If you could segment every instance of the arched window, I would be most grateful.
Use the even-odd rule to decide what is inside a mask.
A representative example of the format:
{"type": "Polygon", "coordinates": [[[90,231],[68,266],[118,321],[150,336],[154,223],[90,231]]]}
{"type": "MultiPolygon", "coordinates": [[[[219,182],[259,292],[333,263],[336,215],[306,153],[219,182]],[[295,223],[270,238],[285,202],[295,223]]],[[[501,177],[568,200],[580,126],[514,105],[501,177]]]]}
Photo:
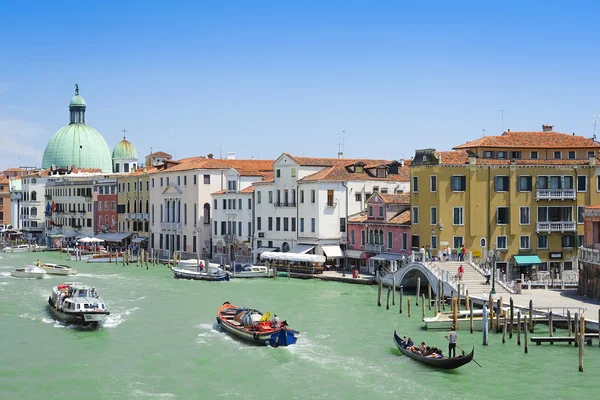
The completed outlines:
{"type": "Polygon", "coordinates": [[[31,210],[31,216],[37,216],[37,209],[36,207],[32,207],[31,210]]]}
{"type": "Polygon", "coordinates": [[[204,224],[210,224],[210,205],[209,203],[205,203],[203,209],[203,214],[204,224]]]}
{"type": "Polygon", "coordinates": [[[132,212],[137,213],[137,203],[134,199],[133,205],[134,207],[134,211],[132,212]]]}
{"type": "Polygon", "coordinates": [[[152,205],[151,220],[152,224],[154,224],[154,205],[152,205]]]}
{"type": "Polygon", "coordinates": [[[127,206],[127,213],[130,213],[130,203],[128,199],[127,206]]]}
{"type": "Polygon", "coordinates": [[[105,224],[108,225],[109,223],[109,219],[108,215],[105,215],[105,224]]]}
{"type": "Polygon", "coordinates": [[[147,198],[145,208],[145,213],[149,213],[149,201],[147,198]]]}
{"type": "Polygon", "coordinates": [[[142,201],[140,198],[139,203],[139,211],[141,214],[143,210],[142,207],[142,201]]]}
{"type": "Polygon", "coordinates": [[[3,222],[4,218],[4,214],[1,210],[0,213],[0,220],[2,220],[3,222]]]}
{"type": "Polygon", "coordinates": [[[384,235],[382,230],[380,230],[379,233],[379,243],[380,245],[384,245],[384,235]]]}
{"type": "Polygon", "coordinates": [[[31,199],[32,201],[36,201],[37,199],[37,195],[36,191],[32,191],[31,194],[31,199]]]}
{"type": "Polygon", "coordinates": [[[161,203],[160,208],[160,221],[162,224],[163,220],[163,206],[161,203]]]}
{"type": "Polygon", "coordinates": [[[369,243],[374,244],[375,244],[373,230],[369,230],[369,243]]]}

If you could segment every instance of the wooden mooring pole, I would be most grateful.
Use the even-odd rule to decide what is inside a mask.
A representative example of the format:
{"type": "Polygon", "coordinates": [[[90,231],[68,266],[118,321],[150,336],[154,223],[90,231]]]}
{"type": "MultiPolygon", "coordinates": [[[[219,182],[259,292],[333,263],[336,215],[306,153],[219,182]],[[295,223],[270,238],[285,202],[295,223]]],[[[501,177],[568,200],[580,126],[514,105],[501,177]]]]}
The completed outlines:
{"type": "Polygon", "coordinates": [[[521,314],[520,309],[517,313],[517,345],[520,346],[521,344],[521,314]]]}
{"type": "Polygon", "coordinates": [[[496,333],[499,333],[500,331],[500,319],[501,301],[502,300],[498,299],[497,302],[496,322],[496,333]]]}
{"type": "Polygon", "coordinates": [[[529,302],[529,316],[530,324],[530,333],[533,333],[534,331],[534,327],[533,308],[533,302],[531,299],[529,302]]]}
{"type": "Polygon", "coordinates": [[[580,320],[580,324],[579,353],[579,372],[583,372],[583,358],[584,352],[585,330],[585,317],[581,315],[580,320]]]}
{"type": "Polygon", "coordinates": [[[378,289],[377,305],[380,307],[381,307],[381,303],[382,287],[382,282],[381,278],[379,278],[378,289]]]}
{"type": "Polygon", "coordinates": [[[452,310],[453,322],[454,330],[458,330],[458,323],[457,325],[458,317],[458,300],[456,297],[452,297],[452,310]]]}
{"type": "Polygon", "coordinates": [[[431,283],[428,283],[428,307],[431,312],[432,306],[431,307],[432,296],[432,290],[431,283]]]}
{"type": "Polygon", "coordinates": [[[390,286],[389,285],[387,292],[386,311],[387,310],[389,310],[390,306],[390,299],[391,291],[392,291],[390,286]]]}
{"type": "Polygon", "coordinates": [[[568,336],[571,337],[572,335],[572,322],[571,317],[570,310],[567,310],[567,320],[568,336]]]}
{"type": "MultiPolygon", "coordinates": [[[[549,337],[553,337],[553,330],[554,332],[553,325],[553,314],[551,310],[548,317],[549,331],[549,337]]],[[[550,342],[551,346],[554,342],[550,342]]]]}
{"type": "Polygon", "coordinates": [[[416,304],[418,307],[419,303],[420,293],[421,281],[420,277],[418,278],[417,279],[416,297],[416,304]]]}
{"type": "Polygon", "coordinates": [[[471,299],[471,305],[470,303],[469,308],[470,314],[469,312],[470,324],[470,332],[472,335],[473,331],[473,304],[471,299]]]}
{"type": "Polygon", "coordinates": [[[425,294],[422,294],[422,318],[424,319],[426,317],[425,300],[425,294]]]}
{"type": "Polygon", "coordinates": [[[513,332],[514,312],[514,303],[512,298],[511,296],[509,300],[510,306],[510,311],[509,309],[510,317],[509,334],[509,338],[512,339],[513,332]]]}
{"type": "Polygon", "coordinates": [[[402,314],[403,312],[403,286],[401,285],[400,287],[399,302],[400,303],[399,308],[399,313],[402,314]]]}
{"type": "Polygon", "coordinates": [[[579,315],[580,314],[576,313],[574,315],[574,339],[575,337],[574,345],[577,346],[578,346],[579,342],[579,319],[579,315]]]}
{"type": "Polygon", "coordinates": [[[396,283],[396,279],[394,274],[392,277],[392,305],[395,305],[395,299],[396,283]]]}
{"type": "MultiPolygon", "coordinates": [[[[483,345],[486,346],[488,345],[488,322],[487,324],[488,314],[487,309],[485,303],[484,303],[482,311],[482,327],[483,341],[483,345]]],[[[471,318],[471,322],[472,324],[472,320],[471,318]]]]}
{"type": "Polygon", "coordinates": [[[503,330],[502,343],[505,343],[506,341],[507,328],[507,324],[508,318],[507,320],[506,315],[503,322],[503,330]]]}
{"type": "Polygon", "coordinates": [[[458,301],[457,304],[458,311],[460,311],[461,297],[461,284],[459,281],[457,288],[458,289],[457,300],[458,301]]]}
{"type": "Polygon", "coordinates": [[[410,296],[408,296],[407,299],[407,312],[409,319],[411,316],[411,303],[410,296]]]}
{"type": "Polygon", "coordinates": [[[469,293],[467,288],[465,298],[465,306],[466,310],[470,310],[472,308],[470,303],[469,300],[469,293]]]}
{"type": "Polygon", "coordinates": [[[529,328],[527,316],[526,314],[524,317],[524,332],[523,330],[524,336],[524,353],[527,354],[528,352],[528,326],[529,328]]]}

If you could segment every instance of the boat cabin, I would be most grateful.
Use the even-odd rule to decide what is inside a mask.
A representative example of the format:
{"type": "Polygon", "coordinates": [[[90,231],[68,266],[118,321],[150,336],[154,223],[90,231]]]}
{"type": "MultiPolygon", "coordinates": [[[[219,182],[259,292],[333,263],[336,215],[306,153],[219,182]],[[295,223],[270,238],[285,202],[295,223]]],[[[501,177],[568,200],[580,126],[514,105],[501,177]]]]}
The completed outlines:
{"type": "Polygon", "coordinates": [[[60,295],[64,294],[62,305],[63,312],[79,312],[102,311],[106,311],[106,307],[103,301],[99,296],[95,288],[86,286],[80,283],[64,283],[64,284],[56,286],[52,294],[54,302],[56,302],[60,295]]]}

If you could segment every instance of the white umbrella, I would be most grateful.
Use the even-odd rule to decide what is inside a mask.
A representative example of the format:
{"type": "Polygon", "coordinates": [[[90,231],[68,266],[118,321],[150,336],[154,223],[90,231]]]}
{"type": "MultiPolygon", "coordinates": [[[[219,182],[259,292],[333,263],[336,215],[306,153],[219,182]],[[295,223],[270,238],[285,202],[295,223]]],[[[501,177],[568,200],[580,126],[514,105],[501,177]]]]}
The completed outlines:
{"type": "Polygon", "coordinates": [[[94,240],[93,239],[88,237],[84,237],[80,239],[78,239],[79,242],[86,243],[90,243],[94,240]]]}
{"type": "Polygon", "coordinates": [[[90,242],[95,243],[100,243],[105,241],[105,240],[97,238],[90,238],[90,242]]]}

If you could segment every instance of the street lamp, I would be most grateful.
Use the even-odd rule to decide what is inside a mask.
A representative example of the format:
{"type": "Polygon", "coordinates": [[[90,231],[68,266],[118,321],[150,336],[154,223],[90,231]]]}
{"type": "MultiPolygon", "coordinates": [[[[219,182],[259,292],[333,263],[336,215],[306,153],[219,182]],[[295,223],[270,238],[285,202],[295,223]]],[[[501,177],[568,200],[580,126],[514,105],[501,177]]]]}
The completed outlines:
{"type": "Polygon", "coordinates": [[[497,258],[499,258],[500,253],[496,248],[496,244],[492,245],[492,250],[489,251],[489,257],[491,258],[492,264],[492,283],[491,294],[496,294],[495,285],[496,268],[496,264],[497,258]]]}

